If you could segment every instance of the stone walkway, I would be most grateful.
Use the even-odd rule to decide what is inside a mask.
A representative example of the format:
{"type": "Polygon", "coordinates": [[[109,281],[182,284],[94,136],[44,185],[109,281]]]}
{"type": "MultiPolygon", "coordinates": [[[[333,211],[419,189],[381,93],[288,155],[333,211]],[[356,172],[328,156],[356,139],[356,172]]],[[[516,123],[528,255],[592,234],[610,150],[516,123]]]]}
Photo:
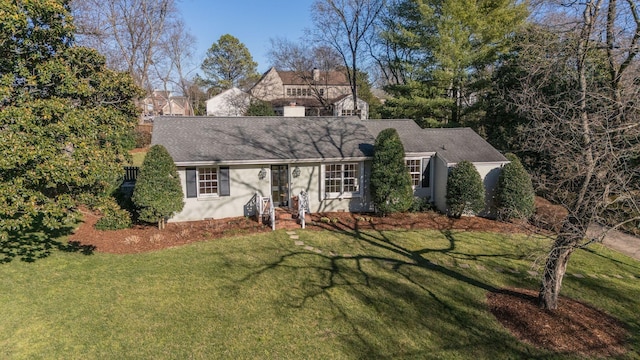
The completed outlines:
{"type": "MultiPolygon", "coordinates": [[[[524,275],[533,278],[540,278],[541,273],[531,270],[524,272],[516,269],[497,267],[487,267],[483,265],[477,264],[473,266],[469,263],[449,261],[433,261],[433,265],[442,266],[448,268],[458,268],[464,270],[493,271],[499,273],[509,273],[519,275],[524,275]]],[[[631,236],[631,240],[621,236],[627,234],[613,234],[618,237],[612,239],[608,236],[605,240],[605,245],[628,255],[632,250],[635,255],[631,257],[638,259],[640,252],[640,245],[637,244],[640,240],[631,236]],[[612,246],[617,246],[626,250],[625,251],[619,250],[612,246]]],[[[606,280],[609,279],[625,279],[640,280],[640,273],[635,274],[626,272],[614,273],[616,274],[588,273],[567,273],[568,276],[581,279],[585,278],[600,279],[606,280]]],[[[286,231],[287,234],[291,240],[294,240],[294,244],[301,247],[307,251],[319,254],[326,253],[330,257],[339,256],[336,253],[322,250],[306,244],[300,239],[298,234],[294,231],[286,231]]],[[[354,255],[348,254],[341,254],[341,258],[350,258],[354,255]]],[[[362,261],[372,261],[366,258],[362,261]]]]}

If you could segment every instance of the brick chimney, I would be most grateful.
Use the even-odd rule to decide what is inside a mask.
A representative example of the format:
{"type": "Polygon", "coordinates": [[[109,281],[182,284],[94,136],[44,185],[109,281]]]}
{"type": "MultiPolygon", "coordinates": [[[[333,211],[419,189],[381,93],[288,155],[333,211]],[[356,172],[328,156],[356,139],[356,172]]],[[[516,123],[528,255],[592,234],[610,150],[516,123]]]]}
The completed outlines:
{"type": "Polygon", "coordinates": [[[313,68],[312,73],[313,81],[316,82],[320,81],[320,73],[319,69],[315,68],[313,68]]]}

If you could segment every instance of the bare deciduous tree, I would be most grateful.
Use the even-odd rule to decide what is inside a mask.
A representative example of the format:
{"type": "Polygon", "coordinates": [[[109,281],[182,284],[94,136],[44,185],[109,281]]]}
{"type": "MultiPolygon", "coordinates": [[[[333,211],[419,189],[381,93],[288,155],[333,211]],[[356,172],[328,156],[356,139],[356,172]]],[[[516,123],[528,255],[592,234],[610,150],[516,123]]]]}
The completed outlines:
{"type": "Polygon", "coordinates": [[[637,201],[640,191],[639,173],[637,157],[640,152],[640,120],[637,103],[639,88],[637,78],[640,31],[640,16],[634,0],[589,0],[579,3],[574,1],[571,8],[563,7],[561,15],[565,20],[562,27],[550,29],[548,23],[540,26],[555,36],[545,38],[547,42],[534,44],[520,52],[520,57],[528,57],[521,82],[521,90],[511,95],[520,113],[530,121],[523,149],[537,153],[544,167],[536,177],[537,186],[570,210],[546,259],[539,297],[541,307],[552,310],[558,308],[558,297],[570,257],[574,251],[604,237],[604,232],[587,239],[587,229],[594,223],[606,224],[614,228],[639,220],[640,211],[637,201]],[[567,9],[575,9],[572,15],[567,9]],[[617,217],[611,213],[625,215],[617,217]]]}
{"type": "Polygon", "coordinates": [[[175,0],[76,0],[71,3],[77,28],[77,39],[80,44],[94,48],[106,56],[108,65],[112,68],[130,73],[138,85],[143,88],[149,90],[153,89],[152,65],[159,60],[161,41],[166,37],[168,26],[178,19],[178,11],[175,5],[175,0]]]}
{"type": "Polygon", "coordinates": [[[300,79],[305,83],[312,92],[312,96],[321,104],[326,107],[329,105],[325,93],[320,90],[327,86],[328,77],[324,76],[322,81],[314,77],[314,69],[318,70],[323,73],[325,73],[343,68],[343,64],[339,54],[333,48],[322,45],[318,46],[309,46],[304,42],[295,42],[282,38],[270,39],[271,47],[267,54],[272,66],[279,70],[291,71],[300,79]]]}
{"type": "Polygon", "coordinates": [[[375,21],[384,8],[386,0],[315,0],[312,9],[312,16],[315,27],[314,36],[336,50],[342,59],[352,91],[354,110],[357,110],[357,79],[358,67],[364,48],[364,42],[366,37],[371,30],[375,21]]]}

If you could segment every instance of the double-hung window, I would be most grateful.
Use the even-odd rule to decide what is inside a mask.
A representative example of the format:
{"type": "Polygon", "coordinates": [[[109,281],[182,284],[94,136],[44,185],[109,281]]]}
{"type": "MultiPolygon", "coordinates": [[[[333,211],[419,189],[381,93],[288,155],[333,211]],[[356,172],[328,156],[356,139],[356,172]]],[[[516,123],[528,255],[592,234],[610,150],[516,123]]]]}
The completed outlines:
{"type": "Polygon", "coordinates": [[[421,187],[422,180],[423,174],[422,168],[421,159],[406,159],[406,166],[410,175],[411,179],[411,183],[413,188],[417,188],[421,187]]]}
{"type": "Polygon", "coordinates": [[[229,167],[220,167],[204,166],[206,167],[188,168],[185,169],[186,183],[186,198],[214,198],[220,196],[230,196],[230,184],[229,167]]]}
{"type": "Polygon", "coordinates": [[[218,196],[218,169],[215,167],[199,167],[198,170],[198,197],[213,196],[218,196]]]}
{"type": "Polygon", "coordinates": [[[351,197],[359,195],[360,191],[360,187],[361,167],[359,163],[337,163],[335,164],[326,164],[324,170],[324,185],[325,197],[329,198],[336,197],[351,197]]]}

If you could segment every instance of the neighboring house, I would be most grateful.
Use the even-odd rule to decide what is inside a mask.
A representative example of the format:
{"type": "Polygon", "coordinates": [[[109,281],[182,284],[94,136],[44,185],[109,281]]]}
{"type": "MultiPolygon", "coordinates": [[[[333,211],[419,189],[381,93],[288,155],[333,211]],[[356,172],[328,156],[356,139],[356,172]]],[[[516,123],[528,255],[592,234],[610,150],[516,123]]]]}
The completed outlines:
{"type": "Polygon", "coordinates": [[[251,96],[247,93],[235,87],[224,91],[206,101],[206,112],[208,116],[241,116],[245,115],[250,103],[251,96]]]}
{"type": "Polygon", "coordinates": [[[368,212],[375,210],[368,189],[375,136],[385,128],[396,128],[405,147],[407,167],[411,174],[415,196],[431,199],[439,210],[446,211],[446,182],[449,168],[462,160],[472,161],[484,179],[488,202],[484,214],[490,216],[492,207],[490,200],[501,167],[509,161],[471,129],[421,129],[411,120],[360,120],[355,117],[230,117],[226,118],[200,117],[176,118],[160,117],[155,120],[152,144],[160,144],[166,147],[177,165],[185,197],[185,208],[170,221],[184,221],[252,215],[249,206],[255,194],[272,198],[277,206],[290,206],[292,197],[303,191],[309,193],[311,212],[343,211],[368,212]]]}
{"type": "MultiPolygon", "coordinates": [[[[317,69],[308,72],[286,71],[278,70],[272,67],[261,78],[250,90],[250,94],[257,99],[270,102],[278,115],[284,115],[284,107],[292,105],[304,107],[306,116],[343,116],[342,111],[346,105],[354,106],[352,99],[348,103],[343,101],[340,109],[336,110],[337,102],[343,100],[347,95],[351,95],[351,88],[348,80],[344,73],[339,71],[321,71],[317,69]]],[[[360,99],[358,103],[359,107],[358,112],[363,115],[368,114],[368,104],[360,99]]],[[[353,113],[353,106],[351,111],[353,113]]]]}
{"type": "Polygon", "coordinates": [[[189,116],[194,115],[187,97],[182,96],[175,96],[171,95],[171,92],[162,90],[155,90],[149,95],[143,99],[142,98],[143,117],[153,117],[162,115],[175,116],[189,116]]]}

